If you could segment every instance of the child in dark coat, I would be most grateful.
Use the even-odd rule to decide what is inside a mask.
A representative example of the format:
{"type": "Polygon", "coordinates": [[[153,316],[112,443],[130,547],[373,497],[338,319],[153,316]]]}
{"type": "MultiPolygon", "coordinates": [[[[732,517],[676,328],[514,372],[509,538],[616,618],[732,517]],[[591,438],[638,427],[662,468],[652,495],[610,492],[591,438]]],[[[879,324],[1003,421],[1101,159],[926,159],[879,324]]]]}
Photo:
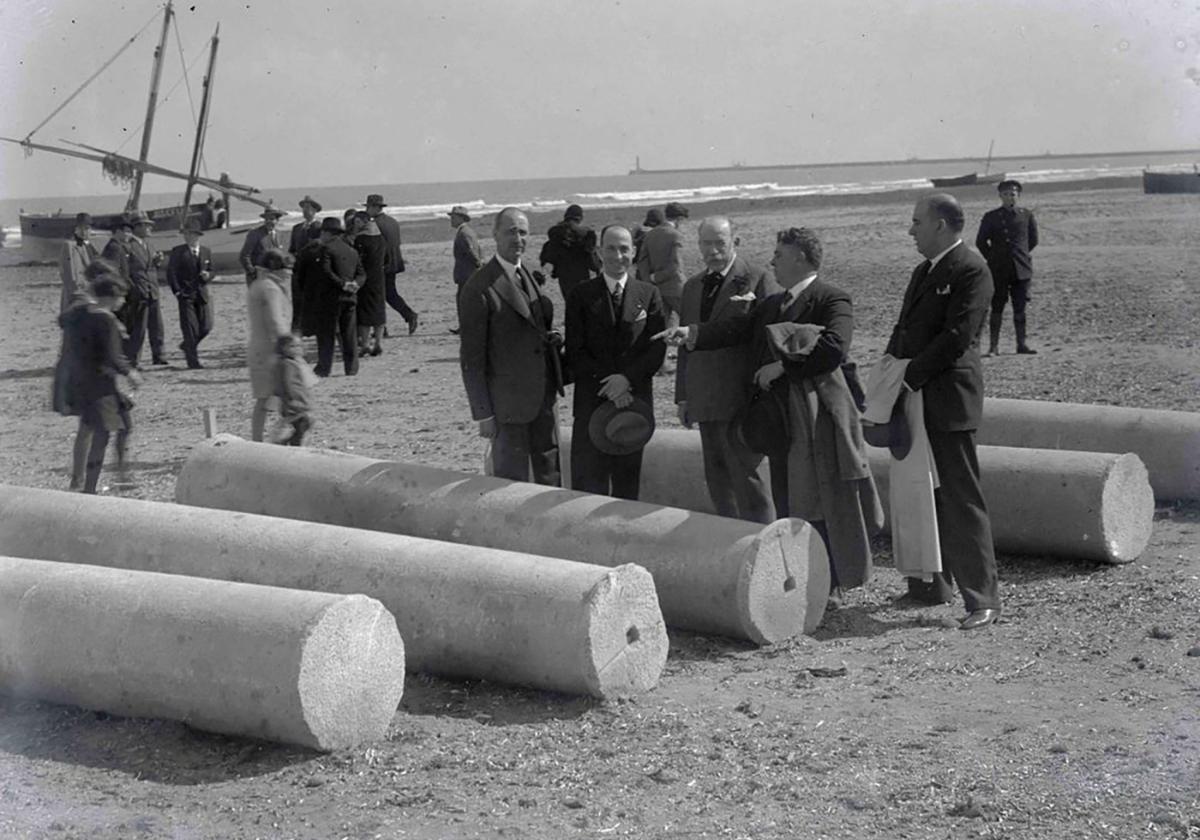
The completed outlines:
{"type": "Polygon", "coordinates": [[[135,388],[140,385],[140,377],[131,367],[122,350],[123,331],[114,313],[123,304],[128,287],[120,275],[105,269],[103,264],[93,263],[97,270],[91,272],[91,297],[80,296],[58,319],[64,334],[62,356],[59,361],[56,387],[60,413],[79,417],[72,468],[71,489],[95,494],[110,434],[117,433],[119,461],[124,461],[124,442],[132,426],[129,411],[133,403],[122,391],[122,376],[135,388]]]}

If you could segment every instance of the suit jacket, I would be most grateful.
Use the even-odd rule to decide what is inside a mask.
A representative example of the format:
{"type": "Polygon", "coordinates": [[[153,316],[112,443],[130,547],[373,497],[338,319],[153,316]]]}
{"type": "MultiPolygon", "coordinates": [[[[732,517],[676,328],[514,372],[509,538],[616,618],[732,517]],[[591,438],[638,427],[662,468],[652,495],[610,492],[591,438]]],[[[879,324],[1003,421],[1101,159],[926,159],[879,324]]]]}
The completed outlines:
{"type": "Polygon", "coordinates": [[[73,236],[63,243],[60,259],[60,272],[62,283],[62,290],[60,304],[60,313],[66,310],[71,304],[76,293],[86,287],[85,272],[88,266],[97,256],[97,251],[90,241],[78,242],[73,236]]]}
{"type": "Polygon", "coordinates": [[[310,222],[301,221],[291,228],[289,241],[288,252],[294,256],[298,254],[305,245],[319,238],[321,222],[315,219],[310,222]]]}
{"type": "Polygon", "coordinates": [[[199,257],[194,256],[187,244],[183,243],[174,247],[169,254],[167,265],[167,282],[173,293],[180,299],[197,299],[207,303],[209,299],[208,280],[202,280],[199,275],[203,271],[212,272],[211,250],[204,245],[199,246],[199,257]]]}
{"type": "Polygon", "coordinates": [[[392,276],[405,271],[405,265],[401,250],[401,240],[399,223],[393,218],[385,213],[381,212],[375,217],[375,221],[387,244],[387,249],[385,253],[385,275],[392,276]]]}
{"type": "Polygon", "coordinates": [[[516,424],[532,422],[546,403],[547,398],[562,385],[557,375],[557,348],[549,344],[547,336],[553,322],[553,305],[524,267],[518,268],[534,295],[530,298],[509,278],[497,259],[493,258],[471,276],[463,288],[460,303],[460,366],[472,416],[476,421],[494,417],[498,423],[516,424]]]}
{"type": "Polygon", "coordinates": [[[1032,280],[1032,265],[1031,252],[1038,245],[1038,228],[1032,212],[1025,207],[1016,207],[1012,211],[1000,206],[983,215],[975,245],[986,260],[995,280],[1004,279],[1023,281],[1032,280]]]}
{"type": "Polygon", "coordinates": [[[476,234],[469,222],[465,222],[458,227],[453,243],[453,255],[454,259],[453,278],[456,286],[461,287],[469,280],[473,273],[482,266],[482,251],[476,234]]]}
{"type": "Polygon", "coordinates": [[[261,225],[247,232],[244,242],[239,254],[239,261],[248,276],[253,276],[258,266],[262,265],[262,260],[266,252],[271,249],[281,247],[279,243],[281,235],[277,229],[269,233],[265,227],[261,225]],[[276,241],[273,245],[270,237],[273,232],[276,241]]]}
{"type": "Polygon", "coordinates": [[[978,351],[978,335],[989,308],[993,289],[992,277],[984,261],[963,243],[948,252],[930,272],[927,260],[915,270],[906,291],[899,318],[885,351],[898,359],[910,359],[903,381],[912,388],[922,390],[926,428],[933,431],[967,431],[977,429],[982,416],[983,390],[982,366],[978,351]]]}
{"type": "MultiPolygon", "coordinates": [[[[678,356],[675,390],[675,402],[687,401],[689,418],[700,422],[732,420],[749,399],[749,384],[756,368],[749,343],[742,343],[734,346],[704,351],[689,351],[681,347],[678,356]]],[[[726,275],[718,292],[708,319],[709,323],[751,315],[764,300],[781,290],[770,272],[737,256],[726,275]],[[733,300],[752,295],[753,299],[733,300]]],[[[680,316],[680,325],[700,324],[706,270],[691,277],[684,286],[680,316]]]]}
{"type": "Polygon", "coordinates": [[[567,301],[565,315],[567,360],[575,384],[573,402],[575,418],[586,422],[594,409],[604,401],[598,394],[602,379],[611,374],[622,374],[629,380],[633,394],[652,403],[652,378],[665,359],[666,345],[661,341],[650,341],[651,337],[665,328],[665,318],[661,296],[654,286],[628,277],[620,313],[614,313],[604,274],[583,281],[572,291],[567,301]]]}
{"type": "Polygon", "coordinates": [[[674,225],[664,223],[646,232],[638,258],[637,270],[639,279],[650,282],[659,287],[667,294],[680,294],[685,278],[682,261],[683,241],[682,235],[674,225]]]}

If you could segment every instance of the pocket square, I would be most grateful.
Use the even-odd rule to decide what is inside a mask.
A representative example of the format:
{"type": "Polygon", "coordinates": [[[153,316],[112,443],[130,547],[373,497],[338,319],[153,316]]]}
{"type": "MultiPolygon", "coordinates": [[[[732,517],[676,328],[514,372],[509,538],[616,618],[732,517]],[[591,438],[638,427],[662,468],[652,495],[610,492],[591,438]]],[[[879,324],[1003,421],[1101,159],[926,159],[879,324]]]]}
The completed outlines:
{"type": "Polygon", "coordinates": [[[936,289],[936,294],[941,295],[946,295],[950,294],[951,289],[949,283],[944,287],[936,289]]]}
{"type": "Polygon", "coordinates": [[[647,313],[645,309],[640,309],[635,317],[635,322],[645,320],[647,317],[647,313]]]}
{"type": "Polygon", "coordinates": [[[747,302],[756,300],[756,296],[752,289],[743,294],[733,295],[729,298],[731,302],[747,302]]]}

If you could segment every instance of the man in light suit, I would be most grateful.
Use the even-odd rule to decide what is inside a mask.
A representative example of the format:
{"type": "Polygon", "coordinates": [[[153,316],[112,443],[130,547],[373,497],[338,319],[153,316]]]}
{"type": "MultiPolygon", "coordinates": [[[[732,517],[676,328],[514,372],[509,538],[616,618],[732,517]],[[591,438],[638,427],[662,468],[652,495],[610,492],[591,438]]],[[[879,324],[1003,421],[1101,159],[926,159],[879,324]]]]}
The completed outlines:
{"type": "MultiPolygon", "coordinates": [[[[482,253],[477,236],[470,224],[471,218],[466,208],[457,204],[449,212],[450,225],[455,231],[452,250],[454,263],[453,268],[453,280],[455,284],[456,311],[463,287],[474,272],[482,266],[482,253]]],[[[455,328],[450,330],[454,334],[459,334],[459,329],[455,328]]]]}
{"type": "Polygon", "coordinates": [[[62,282],[60,313],[65,311],[72,303],[77,293],[86,293],[88,285],[85,275],[86,268],[98,255],[97,250],[90,240],[92,219],[88,213],[78,213],[72,238],[64,241],[60,258],[60,274],[62,282]]]}
{"type": "Polygon", "coordinates": [[[935,603],[953,600],[953,583],[958,583],[968,613],[959,626],[966,631],[985,626],[997,619],[1001,608],[990,521],[981,487],[974,436],[982,417],[984,385],[977,339],[994,289],[988,266],[962,242],[964,215],[955,197],[938,192],[916,202],[909,231],[925,261],[913,272],[886,352],[898,359],[909,359],[903,380],[906,390],[923,394],[925,425],[940,484],[935,493],[938,535],[945,570],[929,585],[910,577],[908,594],[916,600],[935,603]]]}
{"type": "Polygon", "coordinates": [[[670,202],[664,209],[665,222],[645,233],[639,254],[638,276],[646,278],[658,288],[666,311],[672,326],[678,325],[680,302],[685,275],[683,267],[682,255],[684,246],[683,237],[678,228],[679,221],[690,216],[687,208],[676,202],[670,202]]]}
{"type": "Polygon", "coordinates": [[[198,356],[198,344],[210,333],[212,326],[212,309],[209,295],[208,284],[212,277],[212,262],[210,249],[199,243],[204,229],[199,219],[189,219],[182,231],[185,242],[174,247],[168,256],[167,275],[168,286],[176,297],[179,307],[181,331],[183,339],[180,347],[184,353],[189,370],[203,368],[198,356]]]}
{"type": "Polygon", "coordinates": [[[556,486],[561,484],[555,400],[563,385],[558,354],[562,338],[552,330],[553,305],[521,262],[529,236],[528,218],[519,209],[508,207],[496,216],[493,229],[497,255],[471,275],[463,286],[459,304],[461,331],[460,368],[473,419],[479,423],[479,436],[492,441],[493,474],[499,477],[556,486]]]}
{"type": "Polygon", "coordinates": [[[266,207],[260,215],[264,223],[247,232],[244,242],[239,254],[239,261],[244,269],[247,283],[251,282],[257,276],[257,268],[262,265],[262,261],[266,253],[271,250],[281,249],[279,234],[276,230],[278,219],[284,216],[283,212],[273,207],[266,207]]]}
{"type": "MultiPolygon", "coordinates": [[[[730,430],[731,422],[747,403],[755,366],[749,343],[699,352],[680,348],[676,373],[675,399],[680,421],[689,428],[695,423],[699,423],[707,486],[718,515],[766,523],[775,518],[768,490],[757,471],[763,456],[750,451],[730,430]]],[[[703,219],[698,230],[700,250],[706,269],[690,278],[683,288],[680,316],[680,326],[709,323],[750,315],[760,303],[780,290],[771,273],[736,254],[732,223],[722,216],[703,219]]]]}
{"type": "Polygon", "coordinates": [[[609,225],[602,230],[600,238],[602,273],[577,285],[567,300],[565,314],[567,362],[575,383],[573,403],[573,432],[571,448],[571,487],[576,490],[637,500],[643,450],[617,455],[601,452],[591,441],[589,425],[593,412],[608,399],[618,408],[629,406],[635,396],[652,405],[652,378],[664,361],[666,345],[651,338],[666,327],[662,299],[656,287],[632,278],[634,248],[630,231],[619,225],[609,225]]]}

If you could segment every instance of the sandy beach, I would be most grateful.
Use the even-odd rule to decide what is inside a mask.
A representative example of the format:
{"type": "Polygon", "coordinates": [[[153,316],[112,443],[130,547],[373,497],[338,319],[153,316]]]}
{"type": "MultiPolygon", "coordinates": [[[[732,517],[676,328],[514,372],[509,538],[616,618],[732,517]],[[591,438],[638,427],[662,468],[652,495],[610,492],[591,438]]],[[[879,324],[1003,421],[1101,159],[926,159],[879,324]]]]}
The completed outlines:
{"type": "MultiPolygon", "coordinates": [[[[877,579],[829,617],[816,636],[765,649],[672,631],[670,655],[660,688],[632,702],[609,703],[412,675],[386,743],[328,756],[196,732],[176,723],[117,719],[69,708],[0,698],[0,833],[5,836],[392,837],[939,837],[1188,837],[1200,830],[1200,657],[1185,654],[1200,643],[1200,507],[1160,507],[1150,548],[1138,562],[1113,568],[1040,557],[1000,558],[1005,620],[988,632],[965,634],[935,626],[959,606],[902,612],[889,604],[903,587],[881,542],[877,579]],[[815,680],[806,668],[842,664],[846,677],[815,680]]],[[[1043,184],[1023,197],[1040,224],[1028,331],[1037,356],[1015,356],[1011,320],[1005,324],[999,357],[984,360],[987,395],[1200,411],[1200,253],[1195,239],[1200,196],[1146,196],[1137,185],[1043,184]]],[[[335,373],[315,389],[316,424],[305,445],[478,472],[483,451],[462,389],[454,324],[449,224],[407,224],[401,290],[422,318],[413,337],[394,313],[382,357],[365,359],[356,378],[335,373]]],[[[712,203],[684,222],[689,269],[700,269],[694,234],[702,214],[731,214],[744,256],[766,262],[779,228],[800,224],[815,229],[826,244],[822,276],[851,292],[857,309],[853,359],[867,367],[882,353],[917,256],[907,232],[913,193],[712,203]]],[[[249,437],[250,389],[245,364],[245,284],[239,275],[215,284],[216,328],[200,349],[205,370],[185,369],[175,302],[163,287],[169,368],[144,368],[127,482],[107,471],[100,481],[109,494],[169,502],[188,449],[202,436],[202,411],[215,408],[221,430],[249,437]]],[[[65,490],[75,421],[49,411],[51,375],[59,344],[57,267],[14,265],[20,254],[0,251],[0,417],[0,471],[6,483],[65,490]]],[[[993,187],[961,190],[971,242],[983,212],[997,204],[993,187]]],[[[655,413],[662,427],[676,426],[672,374],[655,378],[655,413]]],[[[643,209],[588,213],[585,223],[641,222],[643,209]]],[[[560,214],[540,214],[526,259],[534,263],[546,229],[560,214]]],[[[493,253],[487,220],[475,220],[487,256],[493,253]]],[[[569,394],[559,411],[569,423],[569,394]]]]}

